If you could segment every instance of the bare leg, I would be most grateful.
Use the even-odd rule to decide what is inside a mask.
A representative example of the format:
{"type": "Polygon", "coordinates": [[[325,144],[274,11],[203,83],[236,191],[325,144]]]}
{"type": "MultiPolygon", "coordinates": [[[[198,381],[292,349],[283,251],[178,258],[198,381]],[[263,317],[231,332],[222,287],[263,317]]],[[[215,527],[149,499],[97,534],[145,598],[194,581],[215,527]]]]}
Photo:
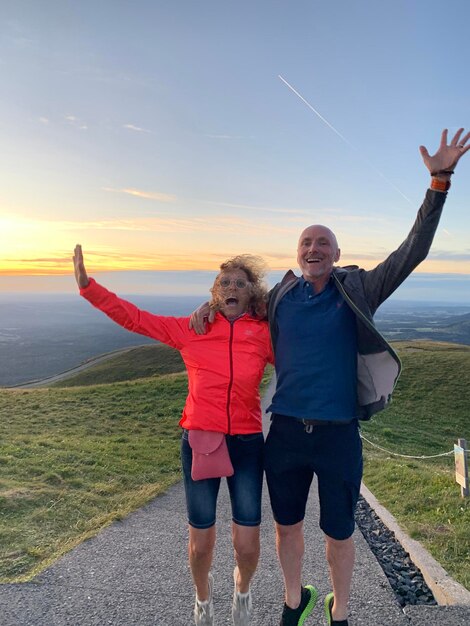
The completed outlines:
{"type": "Polygon", "coordinates": [[[334,598],[334,602],[332,612],[332,616],[335,621],[346,620],[348,615],[348,604],[353,570],[355,558],[355,546],[352,536],[345,540],[337,540],[325,535],[326,545],[326,556],[329,566],[334,598]]]}
{"type": "Polygon", "coordinates": [[[285,602],[287,606],[294,609],[299,606],[301,598],[301,578],[304,547],[303,520],[293,525],[285,525],[275,524],[276,530],[276,543],[278,556],[284,577],[285,589],[285,602]]]}
{"type": "Polygon", "coordinates": [[[260,553],[260,526],[251,527],[238,525],[232,522],[232,534],[235,558],[238,568],[237,590],[242,593],[247,593],[249,590],[250,582],[256,570],[260,553]]]}
{"type": "Polygon", "coordinates": [[[196,589],[196,593],[198,601],[205,601],[209,599],[208,576],[212,562],[216,536],[216,529],[215,525],[207,529],[199,529],[189,526],[189,543],[188,548],[190,569],[196,589]]]}

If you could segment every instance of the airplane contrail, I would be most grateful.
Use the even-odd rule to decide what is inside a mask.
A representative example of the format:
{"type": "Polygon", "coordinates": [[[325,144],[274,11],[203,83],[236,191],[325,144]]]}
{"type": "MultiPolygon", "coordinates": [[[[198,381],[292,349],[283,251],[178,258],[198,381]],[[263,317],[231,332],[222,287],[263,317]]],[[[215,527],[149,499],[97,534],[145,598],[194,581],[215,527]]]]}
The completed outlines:
{"type": "Polygon", "coordinates": [[[360,155],[377,174],[381,177],[390,185],[409,203],[414,207],[414,203],[392,182],[381,172],[345,137],[329,122],[291,85],[281,76],[281,75],[277,75],[279,79],[316,115],[344,142],[360,155]]]}

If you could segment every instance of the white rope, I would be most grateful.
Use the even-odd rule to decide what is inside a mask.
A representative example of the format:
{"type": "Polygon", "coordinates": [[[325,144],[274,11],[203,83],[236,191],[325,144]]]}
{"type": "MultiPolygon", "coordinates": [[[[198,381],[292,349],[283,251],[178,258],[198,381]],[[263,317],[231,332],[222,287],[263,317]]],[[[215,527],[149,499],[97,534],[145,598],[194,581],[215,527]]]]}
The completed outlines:
{"type": "MultiPolygon", "coordinates": [[[[385,449],[374,443],[369,440],[361,433],[361,438],[372,446],[376,448],[393,456],[396,456],[404,458],[415,459],[427,459],[440,457],[449,456],[454,454],[454,450],[447,452],[434,455],[427,456],[423,455],[419,456],[407,455],[396,453],[385,449]]],[[[468,453],[468,449],[464,451],[468,453]]]]}

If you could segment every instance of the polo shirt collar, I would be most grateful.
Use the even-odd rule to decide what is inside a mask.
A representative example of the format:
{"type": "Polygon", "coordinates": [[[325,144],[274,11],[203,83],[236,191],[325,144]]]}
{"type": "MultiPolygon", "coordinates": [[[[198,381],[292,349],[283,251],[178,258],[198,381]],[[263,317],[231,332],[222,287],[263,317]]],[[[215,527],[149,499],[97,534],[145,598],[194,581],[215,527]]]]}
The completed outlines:
{"type": "MultiPolygon", "coordinates": [[[[305,290],[309,285],[312,290],[313,288],[310,283],[306,280],[305,280],[303,276],[300,276],[299,281],[299,287],[303,290],[305,290]]],[[[325,286],[325,288],[333,283],[333,275],[331,274],[327,283],[325,286]]]]}

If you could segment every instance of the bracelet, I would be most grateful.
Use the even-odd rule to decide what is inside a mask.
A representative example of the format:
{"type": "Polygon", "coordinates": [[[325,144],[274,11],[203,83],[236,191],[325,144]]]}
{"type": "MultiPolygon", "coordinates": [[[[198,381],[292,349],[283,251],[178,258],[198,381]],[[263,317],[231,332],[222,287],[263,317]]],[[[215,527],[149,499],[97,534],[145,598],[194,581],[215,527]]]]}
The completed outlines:
{"type": "Polygon", "coordinates": [[[451,185],[450,180],[446,181],[441,180],[434,177],[433,177],[431,181],[430,189],[437,191],[443,192],[447,192],[449,189],[451,185]]]}
{"type": "Polygon", "coordinates": [[[451,175],[454,174],[454,170],[441,170],[437,171],[431,172],[431,176],[447,175],[451,175]]]}

